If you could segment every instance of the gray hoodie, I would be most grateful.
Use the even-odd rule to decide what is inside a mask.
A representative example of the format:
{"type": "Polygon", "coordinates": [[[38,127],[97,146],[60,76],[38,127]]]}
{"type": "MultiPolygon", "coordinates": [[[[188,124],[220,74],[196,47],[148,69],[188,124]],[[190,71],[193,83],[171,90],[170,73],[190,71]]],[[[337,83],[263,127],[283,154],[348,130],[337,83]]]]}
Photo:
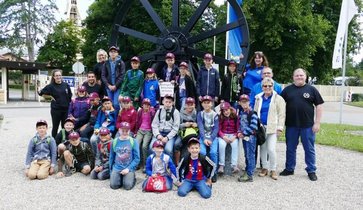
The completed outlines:
{"type": "MultiPolygon", "coordinates": [[[[170,139],[176,136],[178,132],[180,124],[180,115],[179,110],[175,109],[173,114],[174,116],[167,120],[166,119],[166,111],[164,107],[157,111],[154,118],[152,122],[152,128],[153,134],[155,138],[162,132],[164,133],[168,133],[166,137],[168,137],[168,139],[170,139]],[[159,114],[160,116],[160,121],[159,118],[159,114]]],[[[172,108],[169,110],[171,113],[172,108]]]]}

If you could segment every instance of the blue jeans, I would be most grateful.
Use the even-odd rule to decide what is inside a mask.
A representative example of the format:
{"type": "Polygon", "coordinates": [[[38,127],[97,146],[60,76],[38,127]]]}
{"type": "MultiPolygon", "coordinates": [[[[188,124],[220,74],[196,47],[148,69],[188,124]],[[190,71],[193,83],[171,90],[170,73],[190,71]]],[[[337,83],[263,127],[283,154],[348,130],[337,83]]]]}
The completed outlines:
{"type": "MultiPolygon", "coordinates": [[[[172,138],[168,140],[168,142],[164,145],[164,149],[165,153],[169,155],[171,157],[173,157],[173,151],[174,145],[177,135],[172,138]]],[[[157,140],[155,137],[153,137],[149,147],[150,151],[150,154],[152,154],[152,147],[153,143],[157,140]]],[[[159,133],[164,137],[167,136],[168,133],[163,132],[159,133]]]]}
{"type": "MultiPolygon", "coordinates": [[[[213,162],[217,165],[218,165],[218,138],[212,140],[212,144],[208,147],[210,148],[208,155],[213,162]]],[[[203,156],[207,155],[207,145],[204,144],[204,137],[201,137],[200,140],[200,154],[205,155],[203,156]]]]}
{"type": "MultiPolygon", "coordinates": [[[[227,144],[226,141],[221,138],[218,138],[219,146],[219,165],[225,166],[225,153],[227,144]]],[[[238,154],[238,138],[236,138],[231,144],[232,151],[231,152],[231,165],[233,166],[237,166],[238,154]]],[[[235,135],[231,134],[227,134],[225,135],[229,138],[235,135]]]]}
{"type": "Polygon", "coordinates": [[[98,136],[99,135],[93,134],[90,139],[90,145],[92,149],[94,155],[98,154],[97,153],[97,145],[100,141],[100,140],[98,136]]]}
{"type": "Polygon", "coordinates": [[[109,179],[110,177],[110,170],[108,169],[103,169],[102,171],[98,172],[95,171],[95,169],[93,169],[90,174],[90,177],[93,179],[97,179],[102,180],[109,179]]]}
{"type": "Polygon", "coordinates": [[[255,149],[256,151],[256,137],[252,135],[251,134],[249,141],[242,140],[243,142],[244,154],[245,152],[246,166],[245,171],[246,171],[248,176],[253,176],[255,168],[256,168],[255,149]]]}
{"type": "Polygon", "coordinates": [[[130,190],[134,187],[136,182],[135,173],[130,171],[129,173],[125,175],[121,175],[119,170],[112,170],[110,178],[110,187],[113,189],[118,189],[122,187],[124,187],[125,190],[130,190]]]}
{"type": "Polygon", "coordinates": [[[120,88],[118,88],[114,91],[109,90],[111,89],[106,88],[107,95],[112,101],[113,106],[116,112],[114,113],[118,113],[118,112],[120,109],[119,102],[118,104],[118,99],[120,92],[120,88]]]}
{"type": "Polygon", "coordinates": [[[287,150],[286,151],[286,161],[285,166],[286,170],[290,171],[294,171],[296,164],[296,152],[297,146],[299,142],[299,137],[301,137],[301,141],[304,149],[305,155],[305,162],[307,166],[305,169],[308,173],[315,172],[317,168],[316,169],[315,147],[315,134],[312,130],[312,127],[306,128],[290,127],[286,127],[286,134],[285,132],[287,150]]]}
{"type": "Polygon", "coordinates": [[[178,189],[178,195],[182,197],[185,197],[192,189],[196,189],[203,198],[210,198],[212,193],[211,188],[211,186],[208,186],[205,181],[205,180],[196,181],[188,180],[183,180],[182,184],[178,189]]]}

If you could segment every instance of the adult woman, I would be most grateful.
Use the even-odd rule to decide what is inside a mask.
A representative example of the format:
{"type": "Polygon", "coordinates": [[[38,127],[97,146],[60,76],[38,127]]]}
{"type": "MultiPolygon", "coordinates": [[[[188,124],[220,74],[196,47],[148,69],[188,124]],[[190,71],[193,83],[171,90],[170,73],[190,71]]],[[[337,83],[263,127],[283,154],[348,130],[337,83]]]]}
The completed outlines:
{"type": "Polygon", "coordinates": [[[50,96],[52,100],[51,101],[51,107],[52,127],[53,125],[52,132],[52,136],[54,137],[57,135],[59,124],[63,127],[68,114],[68,110],[70,102],[72,97],[72,93],[70,88],[68,84],[62,81],[62,71],[58,69],[52,71],[51,83],[44,87],[39,93],[40,96],[50,96]]]}
{"type": "Polygon", "coordinates": [[[97,64],[94,66],[93,71],[96,77],[97,82],[100,84],[101,82],[101,75],[103,66],[105,62],[108,58],[107,52],[105,50],[101,49],[100,48],[97,52],[96,58],[97,60],[97,64]]]}
{"type": "Polygon", "coordinates": [[[244,73],[243,86],[243,94],[245,94],[249,95],[254,85],[262,81],[261,73],[264,66],[268,66],[268,61],[265,55],[260,51],[256,51],[252,57],[250,61],[250,64],[246,65],[246,69],[244,73]]]}
{"type": "Polygon", "coordinates": [[[255,110],[260,118],[261,122],[265,127],[267,136],[266,141],[260,148],[261,159],[262,163],[262,169],[258,176],[264,177],[264,176],[268,175],[268,168],[271,172],[270,177],[277,181],[276,164],[276,145],[277,137],[281,135],[284,127],[286,114],[285,112],[286,108],[284,99],[280,96],[273,90],[273,86],[274,82],[273,79],[265,77],[262,81],[261,84],[263,91],[262,93],[256,95],[255,110]],[[269,158],[269,163],[268,165],[267,158],[267,154],[269,158]]]}

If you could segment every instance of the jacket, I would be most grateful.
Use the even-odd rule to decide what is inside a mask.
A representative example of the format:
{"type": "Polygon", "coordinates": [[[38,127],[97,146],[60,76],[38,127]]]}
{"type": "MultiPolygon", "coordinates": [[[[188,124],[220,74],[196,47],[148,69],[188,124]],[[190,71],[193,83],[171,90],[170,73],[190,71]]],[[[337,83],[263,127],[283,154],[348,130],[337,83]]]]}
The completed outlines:
{"type": "Polygon", "coordinates": [[[258,83],[262,81],[261,73],[264,67],[265,66],[261,66],[254,69],[251,69],[250,65],[246,65],[246,71],[245,76],[243,82],[243,87],[248,89],[251,90],[252,90],[253,86],[258,83]]]}
{"type": "Polygon", "coordinates": [[[242,91],[241,92],[242,86],[242,78],[238,78],[240,77],[236,74],[233,74],[229,73],[224,76],[222,81],[221,96],[221,100],[223,100],[231,103],[234,102],[238,101],[242,91]]]}
{"type": "MultiPolygon", "coordinates": [[[[177,78],[175,77],[179,76],[180,72],[179,74],[179,68],[174,64],[171,72],[170,79],[168,82],[174,80],[174,82],[177,78]]],[[[164,80],[162,81],[166,81],[167,71],[167,65],[166,65],[161,69],[163,70],[159,71],[157,75],[159,79],[164,80]]]]}
{"type": "Polygon", "coordinates": [[[40,96],[46,95],[50,95],[55,99],[51,101],[51,108],[54,110],[63,110],[67,111],[69,107],[70,101],[71,103],[72,93],[70,87],[67,83],[63,82],[61,84],[51,83],[44,87],[39,93],[40,96]]]}
{"type": "Polygon", "coordinates": [[[110,65],[111,60],[106,61],[103,67],[101,76],[102,80],[106,88],[108,85],[115,85],[117,89],[121,87],[125,73],[125,65],[123,61],[122,62],[121,57],[118,57],[115,62],[116,62],[115,69],[115,76],[116,76],[114,84],[112,84],[112,78],[111,67],[111,63],[110,65]]]}
{"type": "Polygon", "coordinates": [[[148,80],[149,79],[145,79],[143,84],[142,99],[146,98],[150,99],[151,103],[151,106],[154,107],[159,104],[160,96],[159,88],[159,84],[158,80],[154,79],[148,80]]]}
{"type": "Polygon", "coordinates": [[[218,136],[222,138],[226,134],[233,134],[237,136],[237,133],[239,129],[239,120],[237,116],[236,117],[235,119],[227,118],[222,119],[220,116],[219,121],[219,127],[218,136]]]}
{"type": "Polygon", "coordinates": [[[97,106],[91,105],[91,106],[88,110],[86,116],[87,116],[87,120],[90,126],[94,126],[97,120],[98,112],[102,109],[102,105],[100,104],[97,106]]]}
{"type": "Polygon", "coordinates": [[[159,109],[156,113],[154,118],[152,122],[152,128],[153,134],[155,138],[162,132],[168,132],[167,136],[169,140],[176,136],[179,130],[180,122],[180,114],[178,110],[174,108],[174,112],[173,115],[175,115],[168,120],[166,120],[166,111],[164,107],[159,109]],[[159,112],[160,114],[160,121],[159,118],[159,112]]]}
{"type": "Polygon", "coordinates": [[[195,108],[191,114],[187,114],[184,108],[182,111],[181,109],[180,116],[180,130],[182,130],[186,129],[186,127],[185,123],[188,122],[195,122],[196,124],[197,120],[197,114],[195,108]]]}
{"type": "Polygon", "coordinates": [[[256,131],[258,128],[257,124],[258,122],[258,118],[257,114],[253,113],[253,111],[251,110],[245,111],[241,108],[239,111],[239,115],[240,125],[238,133],[242,133],[245,136],[255,135],[256,131]],[[250,114],[250,121],[248,121],[249,116],[250,114]]]}
{"type": "MultiPolygon", "coordinates": [[[[204,115],[205,111],[202,111],[197,114],[197,121],[199,132],[199,138],[203,140],[205,139],[206,133],[206,129],[204,123],[205,125],[204,115]]],[[[219,121],[218,116],[213,110],[212,112],[214,116],[214,121],[212,127],[210,138],[212,138],[209,140],[213,141],[216,139],[219,129],[219,121]]]]}
{"type": "Polygon", "coordinates": [[[118,130],[120,127],[120,123],[123,122],[128,122],[130,125],[130,131],[135,134],[137,130],[136,130],[137,112],[134,108],[135,107],[130,107],[129,109],[125,109],[123,108],[120,112],[117,117],[116,124],[116,129],[118,130]]]}
{"type": "Polygon", "coordinates": [[[133,102],[135,97],[139,98],[142,90],[142,87],[144,79],[144,75],[142,71],[140,70],[135,70],[131,69],[126,72],[122,85],[120,95],[127,96],[129,96],[132,100],[133,102]]]}
{"type": "MultiPolygon", "coordinates": [[[[203,169],[203,173],[206,178],[209,179],[214,175],[216,169],[216,165],[209,157],[199,154],[198,160],[199,160],[201,164],[203,169]]],[[[177,173],[177,177],[179,181],[182,181],[186,176],[189,171],[189,164],[191,160],[191,157],[189,153],[188,155],[181,160],[178,166],[177,173]]]]}
{"type": "Polygon", "coordinates": [[[90,107],[90,103],[88,97],[77,97],[70,102],[70,105],[68,111],[68,116],[72,116],[76,119],[76,123],[75,127],[80,127],[86,123],[87,123],[87,111],[88,111],[90,107]]]}
{"type": "Polygon", "coordinates": [[[35,160],[49,160],[51,163],[51,167],[54,167],[56,163],[57,159],[57,148],[56,143],[53,137],[49,136],[45,136],[42,140],[38,134],[36,134],[29,142],[26,156],[25,165],[26,168],[30,168],[31,162],[35,160]]]}
{"type": "Polygon", "coordinates": [[[103,123],[107,120],[108,122],[107,128],[109,129],[111,133],[114,133],[115,129],[115,125],[116,121],[115,111],[114,110],[109,112],[108,114],[104,111],[101,109],[98,113],[96,122],[94,126],[94,129],[98,129],[101,128],[103,123]]]}
{"type": "Polygon", "coordinates": [[[208,95],[214,97],[219,97],[220,95],[220,88],[219,73],[215,68],[211,68],[209,71],[203,66],[202,66],[198,73],[198,76],[196,86],[197,92],[197,96],[203,96],[208,95]]]}
{"type": "MultiPolygon", "coordinates": [[[[255,99],[256,95],[262,92],[263,92],[262,87],[262,83],[260,82],[256,84],[255,84],[252,89],[250,95],[250,105],[253,109],[255,103],[255,99]]],[[[280,84],[275,81],[274,82],[273,88],[274,90],[275,91],[280,95],[282,91],[282,89],[281,84],[280,84]]]]}
{"type": "MultiPolygon", "coordinates": [[[[267,121],[266,132],[267,134],[271,134],[276,133],[277,129],[283,131],[285,123],[286,115],[286,104],[283,98],[274,91],[271,99],[270,106],[268,112],[267,121]]],[[[256,94],[256,99],[254,109],[257,113],[260,117],[260,113],[263,99],[262,98],[264,93],[263,92],[257,95],[256,94]]]]}
{"type": "MultiPolygon", "coordinates": [[[[161,160],[163,164],[165,170],[164,173],[166,174],[162,174],[160,175],[171,177],[169,173],[168,175],[168,170],[176,177],[177,177],[176,168],[170,156],[164,153],[162,153],[160,157],[161,160]]],[[[155,161],[154,163],[155,154],[152,154],[147,158],[145,168],[146,175],[151,176],[154,174],[154,167],[155,161]]]]}
{"type": "Polygon", "coordinates": [[[97,153],[95,159],[95,166],[102,166],[104,170],[109,168],[109,159],[111,147],[111,144],[112,140],[110,140],[105,142],[100,141],[97,145],[97,153]],[[101,151],[101,147],[103,151],[102,153],[101,151]]]}
{"type": "MultiPolygon", "coordinates": [[[[144,112],[142,108],[140,108],[137,113],[137,114],[136,127],[135,125],[137,132],[140,127],[142,123],[142,113],[144,112]]],[[[149,111],[151,119],[151,123],[152,122],[155,115],[155,109],[151,107],[150,107],[149,111]]]]}
{"type": "MultiPolygon", "coordinates": [[[[195,99],[195,101],[197,101],[196,92],[196,90],[194,82],[190,76],[186,75],[185,76],[185,81],[186,93],[186,97],[191,97],[195,99]]],[[[175,93],[176,103],[176,107],[179,111],[181,109],[180,104],[180,90],[179,86],[180,82],[180,76],[178,76],[176,81],[177,83],[177,85],[175,85],[175,93]]]]}

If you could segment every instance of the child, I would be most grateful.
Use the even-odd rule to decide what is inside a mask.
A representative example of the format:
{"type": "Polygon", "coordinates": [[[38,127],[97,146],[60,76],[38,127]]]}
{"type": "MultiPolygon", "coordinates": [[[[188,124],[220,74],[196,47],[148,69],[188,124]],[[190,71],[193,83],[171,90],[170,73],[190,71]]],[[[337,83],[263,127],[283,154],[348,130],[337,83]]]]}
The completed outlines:
{"type": "Polygon", "coordinates": [[[176,96],[176,108],[181,111],[184,107],[186,98],[189,97],[195,98],[195,93],[196,91],[194,83],[192,79],[188,74],[189,70],[188,69],[188,64],[185,62],[181,62],[179,66],[180,71],[180,75],[181,76],[177,77],[177,81],[176,81],[178,85],[175,86],[176,88],[175,92],[176,96]]]}
{"type": "Polygon", "coordinates": [[[87,123],[83,126],[80,129],[80,133],[81,137],[88,138],[90,138],[92,135],[94,130],[94,126],[96,122],[98,113],[101,109],[102,108],[102,104],[100,102],[100,98],[98,93],[94,92],[90,94],[89,98],[91,107],[90,108],[87,112],[86,117],[87,115],[87,123]]]}
{"type": "Polygon", "coordinates": [[[237,74],[237,64],[234,60],[230,60],[228,64],[228,68],[229,72],[225,75],[222,81],[221,97],[221,101],[225,101],[230,103],[235,109],[237,108],[239,96],[241,91],[242,84],[242,80],[237,74]]]}
{"type": "MultiPolygon", "coordinates": [[[[152,154],[147,158],[146,165],[146,173],[148,177],[153,177],[162,176],[166,178],[166,187],[167,191],[172,189],[173,180],[172,176],[176,177],[176,168],[173,162],[171,157],[166,154],[164,154],[164,146],[163,142],[159,141],[155,141],[152,146],[153,150],[153,154],[152,154]],[[169,174],[168,170],[170,170],[171,174],[169,174]]],[[[144,181],[143,186],[143,190],[145,190],[145,188],[149,179],[148,178],[144,181]]]]}
{"type": "Polygon", "coordinates": [[[242,108],[239,115],[240,117],[240,129],[238,133],[238,138],[243,139],[243,146],[245,155],[246,163],[245,173],[237,179],[242,182],[253,182],[253,176],[256,165],[255,153],[256,147],[256,137],[254,134],[257,129],[257,121],[258,117],[251,109],[249,105],[249,96],[245,94],[240,96],[239,104],[242,108]]]}
{"type": "MultiPolygon", "coordinates": [[[[203,96],[202,101],[203,111],[199,112],[197,116],[197,121],[199,130],[200,146],[200,151],[202,155],[207,155],[207,147],[209,147],[209,156],[212,161],[217,165],[218,161],[218,141],[217,137],[218,131],[218,117],[217,113],[212,110],[212,104],[213,98],[210,96],[203,96]]],[[[215,182],[217,181],[217,176],[216,174],[212,177],[212,181],[215,182]]]]}
{"type": "Polygon", "coordinates": [[[56,144],[54,138],[48,135],[47,136],[47,132],[48,126],[46,120],[39,120],[36,124],[36,129],[37,133],[30,141],[28,147],[25,164],[25,175],[31,180],[38,178],[39,180],[44,179],[53,174],[56,161],[57,154],[56,149],[56,144]]]}
{"type": "Polygon", "coordinates": [[[91,172],[90,176],[92,179],[96,179],[103,180],[107,179],[110,177],[109,164],[109,157],[111,146],[111,134],[108,128],[101,128],[99,132],[100,143],[98,143],[97,152],[95,160],[95,167],[91,172]]]}
{"type": "MultiPolygon", "coordinates": [[[[64,128],[56,135],[55,140],[58,147],[61,144],[63,144],[68,141],[68,135],[75,130],[74,129],[75,122],[73,118],[67,118],[65,121],[64,128]]],[[[58,148],[58,154],[60,153],[58,148]]]]}
{"type": "Polygon", "coordinates": [[[117,189],[123,187],[127,190],[129,190],[133,188],[135,184],[136,180],[135,175],[135,170],[140,160],[139,151],[139,147],[137,143],[134,139],[129,136],[130,125],[126,122],[122,122],[119,129],[120,135],[119,137],[114,139],[111,145],[111,149],[109,161],[110,168],[111,172],[110,179],[110,187],[113,189],[117,189]]]}
{"type": "Polygon", "coordinates": [[[146,72],[146,76],[143,85],[143,93],[142,91],[143,98],[147,98],[150,99],[151,103],[151,106],[155,108],[156,109],[158,109],[159,105],[160,96],[159,89],[159,84],[157,79],[155,75],[155,72],[153,68],[148,68],[146,72]]]}
{"type": "Polygon", "coordinates": [[[86,89],[84,86],[80,86],[77,91],[77,97],[70,102],[70,104],[68,112],[68,116],[69,118],[73,118],[75,122],[75,128],[76,130],[83,126],[83,125],[87,123],[87,117],[86,113],[90,107],[90,105],[87,94],[86,89]]]}
{"type": "Polygon", "coordinates": [[[202,66],[199,72],[198,73],[197,84],[196,82],[197,95],[199,96],[199,100],[201,101],[203,96],[207,95],[212,97],[215,102],[219,101],[218,100],[218,96],[220,95],[220,90],[219,73],[212,65],[213,61],[213,57],[211,54],[207,53],[204,57],[204,62],[205,66],[202,66]]]}
{"type": "Polygon", "coordinates": [[[102,127],[107,127],[110,131],[112,135],[115,130],[116,115],[111,100],[106,95],[102,100],[102,107],[100,111],[98,113],[96,122],[94,128],[94,133],[91,138],[90,141],[94,154],[96,154],[97,150],[97,145],[99,141],[98,136],[99,129],[102,127]]]}
{"type": "Polygon", "coordinates": [[[151,101],[147,98],[144,98],[142,102],[142,109],[139,110],[137,114],[137,121],[136,128],[138,128],[137,134],[136,138],[141,148],[141,151],[140,166],[144,166],[146,164],[146,160],[148,152],[149,145],[152,137],[152,129],[151,124],[155,114],[155,110],[150,106],[151,101]]]}
{"type": "Polygon", "coordinates": [[[119,126],[121,122],[128,122],[130,125],[130,135],[131,137],[135,137],[136,135],[136,128],[137,112],[133,106],[130,97],[126,96],[125,95],[122,99],[122,108],[119,113],[117,117],[116,124],[116,128],[119,129],[118,125],[119,126]]]}
{"type": "Polygon", "coordinates": [[[175,84],[176,78],[178,75],[179,77],[179,70],[177,66],[175,64],[175,55],[172,53],[167,53],[165,57],[165,62],[166,64],[161,71],[158,76],[160,82],[170,82],[174,84],[175,84]]]}
{"type": "Polygon", "coordinates": [[[180,115],[180,119],[179,134],[176,140],[175,145],[175,152],[174,156],[176,164],[178,164],[180,159],[181,153],[181,151],[185,149],[186,147],[186,143],[188,143],[183,141],[189,141],[186,139],[192,135],[196,137],[197,137],[198,126],[197,123],[197,115],[195,107],[195,99],[190,97],[186,99],[186,103],[185,108],[181,110],[180,115]]]}
{"type": "Polygon", "coordinates": [[[94,158],[91,147],[87,143],[80,141],[80,136],[77,132],[73,132],[68,135],[69,143],[66,148],[63,154],[58,161],[58,167],[59,173],[58,171],[57,177],[70,176],[76,172],[80,172],[85,175],[89,174],[93,166],[94,158]],[[65,172],[63,172],[63,165],[65,161],[65,172]]]}
{"type": "Polygon", "coordinates": [[[131,98],[133,102],[133,105],[137,111],[138,107],[139,109],[139,100],[142,88],[142,85],[144,80],[144,76],[143,71],[139,70],[140,64],[140,59],[135,56],[131,58],[131,65],[132,69],[128,70],[125,75],[121,89],[120,95],[125,96],[127,96],[131,98]]]}
{"type": "Polygon", "coordinates": [[[173,96],[169,95],[165,95],[163,102],[164,106],[157,111],[154,118],[152,122],[152,129],[154,138],[152,139],[151,146],[157,139],[163,142],[165,146],[165,153],[172,157],[174,144],[176,139],[180,124],[180,114],[178,110],[173,106],[174,102],[173,96]]]}
{"type": "Polygon", "coordinates": [[[231,106],[228,102],[223,102],[220,107],[221,108],[221,112],[219,120],[219,130],[218,134],[219,138],[219,166],[218,173],[224,174],[225,158],[225,152],[227,144],[230,144],[232,149],[231,160],[232,169],[232,173],[236,173],[240,171],[237,166],[238,154],[238,144],[237,133],[239,129],[239,124],[237,115],[235,110],[231,106]]]}
{"type": "Polygon", "coordinates": [[[196,189],[203,198],[210,198],[212,193],[211,189],[212,183],[210,178],[214,176],[215,168],[216,167],[213,161],[212,161],[207,157],[200,154],[200,144],[198,138],[191,138],[188,142],[188,151],[190,154],[182,159],[178,167],[178,180],[183,182],[182,183],[178,183],[179,187],[178,191],[178,195],[182,197],[186,196],[192,189],[196,189]]]}

